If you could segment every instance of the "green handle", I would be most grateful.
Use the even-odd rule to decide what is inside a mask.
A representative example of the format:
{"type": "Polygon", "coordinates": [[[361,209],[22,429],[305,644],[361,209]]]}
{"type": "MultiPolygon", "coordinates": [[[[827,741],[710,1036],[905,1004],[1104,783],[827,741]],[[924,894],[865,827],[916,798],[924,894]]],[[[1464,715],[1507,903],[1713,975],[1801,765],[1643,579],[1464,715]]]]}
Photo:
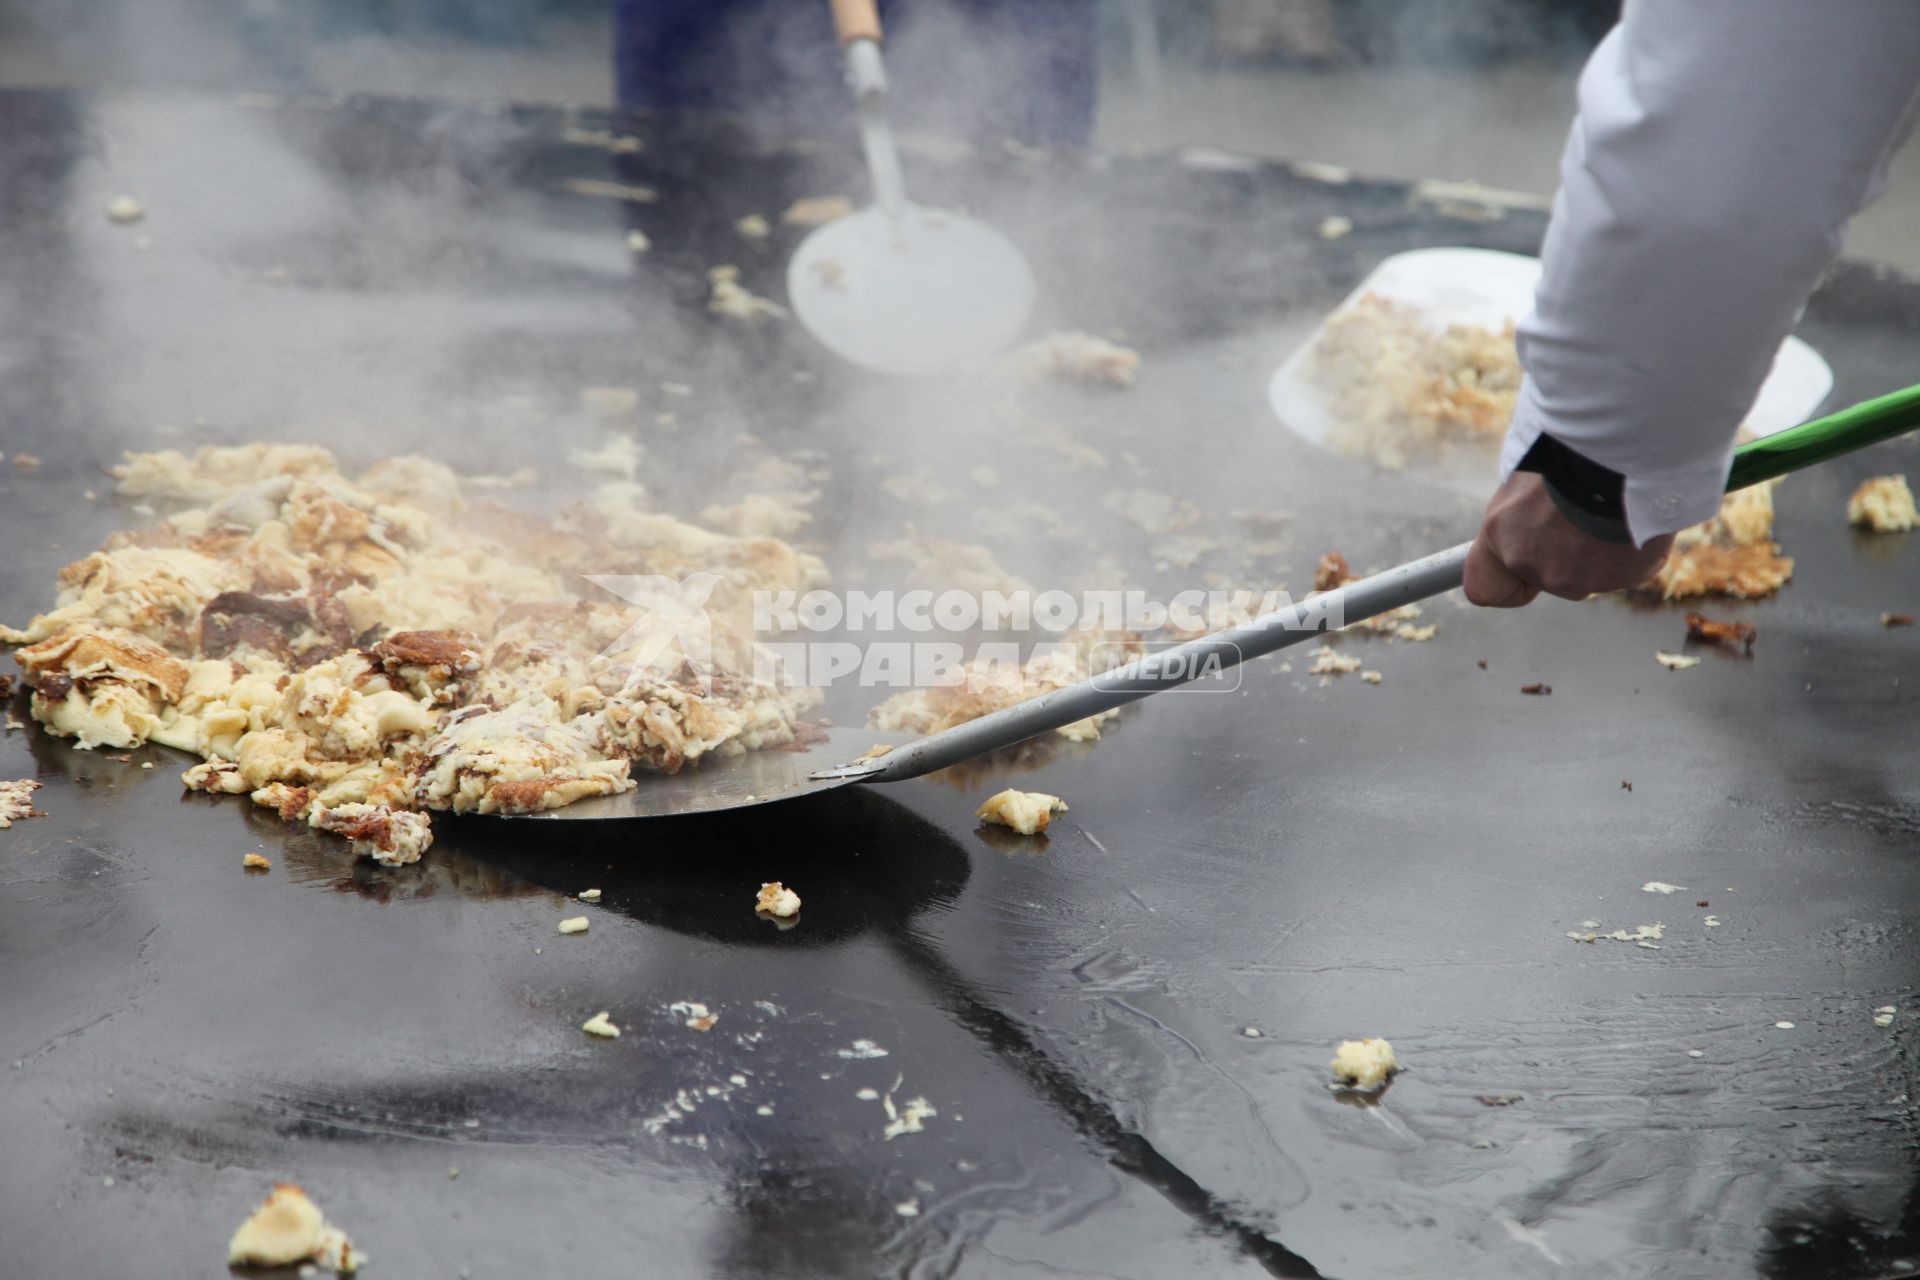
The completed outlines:
{"type": "Polygon", "coordinates": [[[1912,386],[1745,444],[1736,450],[1725,489],[1738,490],[1920,428],[1920,386],[1912,386]]]}

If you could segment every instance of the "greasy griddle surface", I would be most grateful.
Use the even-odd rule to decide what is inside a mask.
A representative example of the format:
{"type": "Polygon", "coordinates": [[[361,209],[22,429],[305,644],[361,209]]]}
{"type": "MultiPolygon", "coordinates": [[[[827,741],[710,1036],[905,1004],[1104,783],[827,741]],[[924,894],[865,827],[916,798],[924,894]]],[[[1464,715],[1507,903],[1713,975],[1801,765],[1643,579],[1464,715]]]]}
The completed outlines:
{"type": "MultiPolygon", "coordinates": [[[[32,729],[0,736],[0,778],[38,776],[46,816],[0,834],[0,1241],[18,1275],[217,1274],[224,1239],[273,1179],[301,1181],[389,1275],[1115,1274],[1540,1275],[1558,1257],[1576,1275],[1866,1275],[1915,1250],[1911,1047],[1920,818],[1913,697],[1920,632],[1882,630],[1881,611],[1920,612],[1920,542],[1856,538],[1840,521],[1846,492],[1868,473],[1920,467],[1905,441],[1788,482],[1778,528],[1800,568],[1779,601],[1709,611],[1758,623],[1756,654],[1669,674],[1652,653],[1682,644],[1681,610],[1550,602],[1513,617],[1435,605],[1436,641],[1366,649],[1386,683],[1329,687],[1257,662],[1237,692],[1160,697],[1131,711],[1104,742],[949,779],[843,792],[719,821],[672,819],[631,828],[449,820],[421,866],[383,871],[239,801],[180,794],[177,752],[78,753],[32,729]],[[1411,1068],[1376,1111],[1338,1105],[1321,1084],[1334,1040],[1386,1034],[1411,1068]],[[1073,806],[1042,842],[976,832],[972,807],[1005,784],[1061,793],[1073,806]],[[1661,951],[1566,940],[1581,920],[1668,926],[1661,951]],[[802,924],[783,933],[751,915],[757,884],[779,878],[804,895],[802,924]],[[870,1089],[935,1105],[924,1132],[887,1140],[870,1089]],[[721,1020],[702,1034],[667,1010],[702,1000],[721,1020]],[[577,1028],[603,1008],[626,1033],[603,1044],[577,1028]],[[592,931],[561,938],[556,920],[583,911],[592,931]]],[[[618,171],[550,115],[314,102],[277,107],[0,96],[0,190],[6,203],[5,449],[46,459],[33,477],[0,468],[0,616],[19,622],[45,602],[55,568],[134,520],[95,469],[122,448],[382,424],[382,442],[468,460],[489,401],[554,385],[727,381],[731,408],[784,447],[823,447],[840,485],[860,466],[833,406],[884,397],[782,331],[744,336],[704,321],[705,266],[740,259],[772,289],[783,245],[751,258],[730,220],[854,182],[845,139],[801,154],[698,125],[642,124],[649,148],[618,171]],[[654,255],[628,262],[618,207],[561,192],[570,174],[658,184],[654,255]],[[146,253],[97,212],[121,188],[149,202],[146,253]],[[636,342],[630,323],[666,300],[687,323],[636,342]]],[[[1112,235],[1034,255],[1058,321],[1129,332],[1149,353],[1141,388],[1098,407],[1113,437],[1218,506],[1290,508],[1289,582],[1300,587],[1321,549],[1380,565],[1466,535],[1471,514],[1449,500],[1301,452],[1260,417],[1265,360],[1384,254],[1423,243],[1531,249],[1539,218],[1449,219],[1392,185],[1323,186],[1272,167],[1203,173],[1168,159],[988,159],[916,166],[928,198],[964,202],[1034,244],[1098,217],[1112,235]],[[1360,229],[1329,246],[1311,229],[1337,211],[1360,229]]],[[[1915,290],[1850,269],[1804,326],[1852,401],[1905,380],[1915,290]]],[[[560,413],[534,456],[595,436],[560,413]]]]}

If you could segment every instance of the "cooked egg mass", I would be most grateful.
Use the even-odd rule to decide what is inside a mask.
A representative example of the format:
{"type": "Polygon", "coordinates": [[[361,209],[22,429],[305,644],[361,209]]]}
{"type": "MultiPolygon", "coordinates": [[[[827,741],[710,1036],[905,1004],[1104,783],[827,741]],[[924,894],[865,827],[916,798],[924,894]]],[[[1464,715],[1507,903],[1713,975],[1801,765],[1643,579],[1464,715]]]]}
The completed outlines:
{"type": "Polygon", "coordinates": [[[1343,1087],[1363,1092],[1380,1090],[1401,1067],[1389,1042],[1382,1038],[1370,1037],[1365,1039],[1342,1041],[1337,1047],[1330,1069],[1335,1082],[1343,1087]]]}

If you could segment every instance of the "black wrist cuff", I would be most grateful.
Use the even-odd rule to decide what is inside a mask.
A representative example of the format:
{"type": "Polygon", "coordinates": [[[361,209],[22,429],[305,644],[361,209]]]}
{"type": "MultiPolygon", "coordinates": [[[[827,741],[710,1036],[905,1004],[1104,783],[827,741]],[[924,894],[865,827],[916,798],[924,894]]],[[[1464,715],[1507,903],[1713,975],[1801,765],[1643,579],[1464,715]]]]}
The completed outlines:
{"type": "Polygon", "coordinates": [[[1589,459],[1545,433],[1539,435],[1514,470],[1539,473],[1558,510],[1587,536],[1612,543],[1631,544],[1633,540],[1627,524],[1624,503],[1624,476],[1589,459]]]}

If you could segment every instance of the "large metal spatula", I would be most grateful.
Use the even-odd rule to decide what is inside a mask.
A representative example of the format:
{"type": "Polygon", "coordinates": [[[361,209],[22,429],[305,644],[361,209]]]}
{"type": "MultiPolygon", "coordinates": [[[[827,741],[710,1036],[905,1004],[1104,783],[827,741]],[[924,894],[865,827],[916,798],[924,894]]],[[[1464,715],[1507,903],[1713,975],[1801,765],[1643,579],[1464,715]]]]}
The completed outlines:
{"type": "Polygon", "coordinates": [[[874,0],[833,0],[832,11],[857,101],[859,127],[874,194],[874,205],[819,227],[797,249],[788,269],[788,290],[793,309],[804,326],[827,347],[854,364],[894,375],[925,376],[981,365],[1010,345],[1024,325],[1035,295],[1032,273],[1019,250],[997,230],[962,214],[910,204],[887,108],[888,87],[881,52],[882,33],[874,0]]]}
{"type": "MultiPolygon", "coordinates": [[[[717,811],[817,792],[856,782],[885,782],[909,779],[997,750],[1277,650],[1313,640],[1326,632],[1459,587],[1469,545],[1464,543],[1289,606],[1245,623],[1145,657],[1100,677],[1043,695],[957,727],[898,745],[885,754],[819,770],[822,758],[846,759],[876,743],[900,743],[900,735],[836,728],[828,741],[803,754],[763,752],[670,778],[644,779],[634,791],[562,808],[549,817],[599,819],[717,811]]],[[[1726,486],[1731,492],[1920,428],[1920,386],[1914,386],[1746,444],[1737,450],[1726,486]]]]}

